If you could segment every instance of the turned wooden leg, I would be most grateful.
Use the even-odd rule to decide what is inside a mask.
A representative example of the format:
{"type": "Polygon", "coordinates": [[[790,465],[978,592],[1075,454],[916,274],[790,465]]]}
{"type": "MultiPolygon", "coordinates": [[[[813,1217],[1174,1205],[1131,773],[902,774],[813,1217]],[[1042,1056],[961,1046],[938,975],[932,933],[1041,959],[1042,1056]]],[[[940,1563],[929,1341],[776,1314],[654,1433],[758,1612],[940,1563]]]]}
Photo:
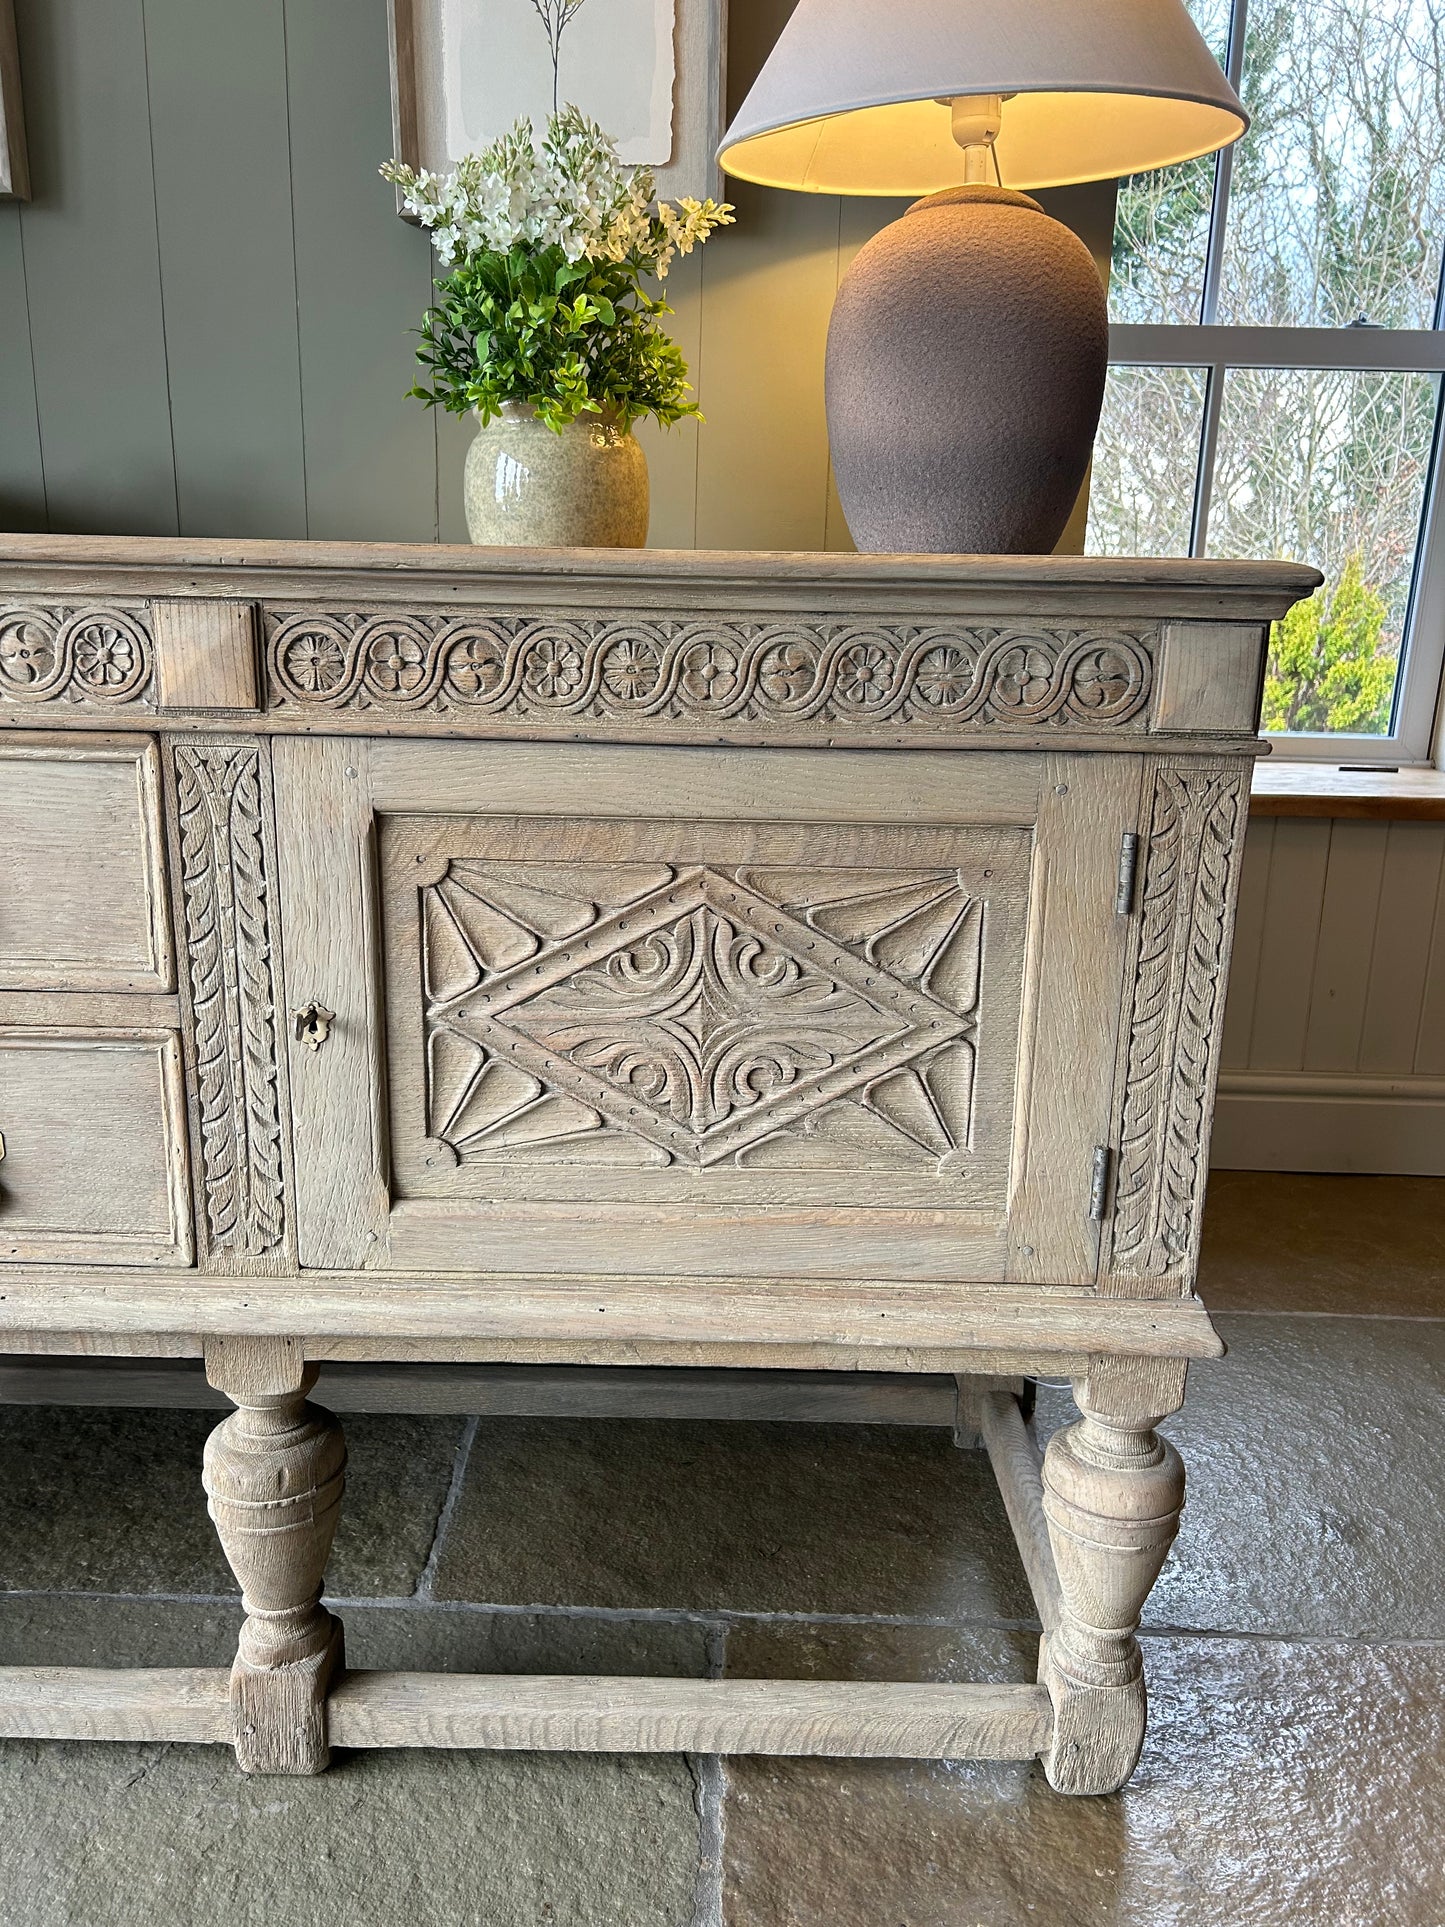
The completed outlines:
{"type": "Polygon", "coordinates": [[[203,1477],[210,1513],[228,1561],[242,1588],[246,1616],[231,1677],[231,1702],[237,1763],[249,1774],[315,1774],[329,1761],[325,1704],[329,1681],[342,1660],[342,1626],[319,1602],[342,1496],[346,1455],[341,1428],[333,1414],[305,1400],[317,1370],[304,1364],[295,1341],[223,1339],[206,1343],[206,1374],[239,1408],[218,1426],[206,1442],[203,1477]]]}
{"type": "Polygon", "coordinates": [[[1063,1793],[1097,1794],[1113,1791],[1129,1780],[1139,1757],[1146,1725],[1146,1694],[1136,1630],[1145,1601],[1177,1533],[1185,1478],[1179,1455],[1152,1428],[1183,1401],[1184,1362],[1100,1357],[1074,1388],[1082,1419],[1052,1437],[1043,1466],[1044,1509],[1064,1603],[1061,1621],[1044,1639],[1040,1676],[1054,1699],[1056,1736],[1043,1764],[1051,1785],[1063,1793]]]}

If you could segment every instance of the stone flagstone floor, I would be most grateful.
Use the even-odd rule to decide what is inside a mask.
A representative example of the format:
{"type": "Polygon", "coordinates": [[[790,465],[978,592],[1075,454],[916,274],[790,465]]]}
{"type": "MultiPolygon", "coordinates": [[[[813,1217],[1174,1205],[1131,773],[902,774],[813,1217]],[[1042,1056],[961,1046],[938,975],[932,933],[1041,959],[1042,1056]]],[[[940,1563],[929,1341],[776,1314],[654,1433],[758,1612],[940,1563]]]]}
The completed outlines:
{"type": "MultiPolygon", "coordinates": [[[[1169,1426],[1191,1474],[1184,1528],[1145,1622],[1152,1728],[1138,1776],[1120,1796],[1065,1801],[1028,1766],[396,1753],[345,1756],[318,1781],[246,1781],[219,1748],[9,1742],[0,1746],[0,1927],[868,1927],[1443,1927],[1445,1912],[1445,1564],[1439,1499],[1445,1464],[1445,1181],[1221,1174],[1212,1181],[1203,1285],[1231,1354],[1192,1371],[1187,1407],[1169,1426]]],[[[350,1491],[329,1580],[355,1665],[431,1669],[935,1679],[1028,1677],[1036,1638],[1031,1605],[984,1459],[938,1431],[896,1428],[378,1417],[349,1417],[350,1491]]],[[[208,1412],[0,1407],[0,1663],[226,1664],[238,1621],[234,1590],[205,1515],[197,1475],[208,1412]]],[[[1067,1395],[1043,1388],[1040,1437],[1069,1415],[1067,1395]]]]}

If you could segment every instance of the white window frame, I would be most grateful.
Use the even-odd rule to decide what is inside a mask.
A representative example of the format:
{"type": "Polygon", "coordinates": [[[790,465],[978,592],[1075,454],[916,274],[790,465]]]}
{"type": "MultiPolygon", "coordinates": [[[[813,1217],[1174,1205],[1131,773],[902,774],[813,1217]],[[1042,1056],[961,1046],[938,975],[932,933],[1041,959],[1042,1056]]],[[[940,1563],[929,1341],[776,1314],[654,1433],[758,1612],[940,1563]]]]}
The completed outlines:
{"type": "MultiPolygon", "coordinates": [[[[1427,481],[1415,575],[1404,633],[1390,734],[1378,736],[1344,733],[1269,735],[1277,757],[1355,766],[1427,764],[1438,747],[1436,733],[1445,660],[1445,504],[1442,500],[1442,399],[1445,395],[1445,265],[1432,329],[1265,327],[1220,325],[1217,318],[1234,150],[1227,146],[1217,158],[1200,321],[1192,324],[1110,324],[1111,365],[1185,367],[1204,371],[1206,392],[1189,555],[1206,555],[1219,428],[1227,369],[1248,367],[1340,371],[1418,372],[1437,378],[1435,442],[1427,481]]],[[[1233,0],[1227,72],[1236,89],[1240,86],[1249,0],[1233,0]]]]}

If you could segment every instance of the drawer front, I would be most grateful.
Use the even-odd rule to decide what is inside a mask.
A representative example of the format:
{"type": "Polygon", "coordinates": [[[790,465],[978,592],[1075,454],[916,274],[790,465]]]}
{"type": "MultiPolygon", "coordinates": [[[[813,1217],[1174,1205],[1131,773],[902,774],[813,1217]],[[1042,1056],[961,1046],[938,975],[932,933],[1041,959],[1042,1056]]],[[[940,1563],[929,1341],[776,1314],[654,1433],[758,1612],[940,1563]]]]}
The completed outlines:
{"type": "Polygon", "coordinates": [[[191,1259],[182,1073],[177,1035],[167,1030],[0,1026],[0,1127],[6,1150],[0,1165],[0,1255],[7,1260],[91,1264],[188,1264],[191,1259]]]}
{"type": "Polygon", "coordinates": [[[163,878],[158,759],[154,744],[145,740],[57,743],[52,736],[42,743],[0,745],[0,990],[38,989],[105,992],[168,992],[175,986],[163,878]]]}
{"type": "Polygon", "coordinates": [[[0,745],[0,1129],[7,1151],[0,1165],[0,1262],[102,1265],[190,1264],[192,1256],[181,1032],[164,865],[159,755],[152,739],[46,734],[0,745]]]}
{"type": "Polygon", "coordinates": [[[1090,1282],[1098,1235],[1088,1220],[1089,1153],[1108,1122],[1124,952],[1114,908],[1120,837],[1138,809],[1139,759],[660,750],[284,741],[274,744],[282,923],[289,999],[333,1013],[325,1043],[289,1040],[301,1262],[414,1271],[1090,1282]]]}

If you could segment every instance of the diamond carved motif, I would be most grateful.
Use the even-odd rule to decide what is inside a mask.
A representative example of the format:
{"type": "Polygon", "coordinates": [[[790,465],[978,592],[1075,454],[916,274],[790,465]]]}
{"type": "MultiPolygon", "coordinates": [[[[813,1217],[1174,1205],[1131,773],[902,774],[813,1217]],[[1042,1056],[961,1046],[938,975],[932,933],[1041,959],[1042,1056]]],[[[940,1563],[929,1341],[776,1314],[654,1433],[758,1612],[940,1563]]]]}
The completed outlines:
{"type": "Polygon", "coordinates": [[[460,1159],[517,1157],[710,1167],[721,1162],[856,1165],[884,1156],[935,1163],[968,1146],[986,906],[964,888],[958,873],[558,864],[457,860],[423,894],[429,1135],[460,1159]]]}

